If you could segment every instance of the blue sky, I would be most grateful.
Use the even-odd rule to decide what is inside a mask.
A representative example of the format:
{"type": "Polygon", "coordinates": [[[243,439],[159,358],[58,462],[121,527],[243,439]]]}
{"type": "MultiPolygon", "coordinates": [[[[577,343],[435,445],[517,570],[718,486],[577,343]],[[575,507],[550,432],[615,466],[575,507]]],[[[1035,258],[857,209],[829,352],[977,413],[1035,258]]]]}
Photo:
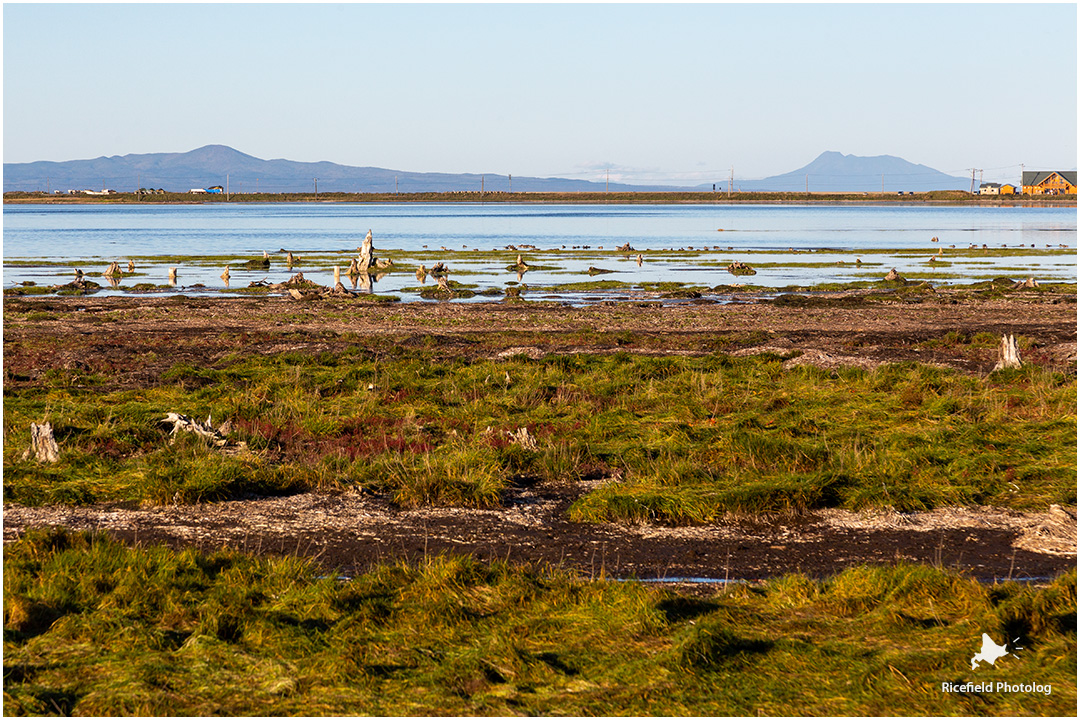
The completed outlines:
{"type": "Polygon", "coordinates": [[[1029,169],[1076,168],[1077,22],[1076,4],[696,4],[384,5],[8,4],[4,6],[4,161],[67,160],[133,153],[182,152],[217,142],[258,157],[424,171],[553,176],[689,184],[738,178],[757,178],[798,169],[827,149],[856,155],[894,155],[958,176],[980,167],[985,180],[1017,182],[1021,162],[1029,169]]]}

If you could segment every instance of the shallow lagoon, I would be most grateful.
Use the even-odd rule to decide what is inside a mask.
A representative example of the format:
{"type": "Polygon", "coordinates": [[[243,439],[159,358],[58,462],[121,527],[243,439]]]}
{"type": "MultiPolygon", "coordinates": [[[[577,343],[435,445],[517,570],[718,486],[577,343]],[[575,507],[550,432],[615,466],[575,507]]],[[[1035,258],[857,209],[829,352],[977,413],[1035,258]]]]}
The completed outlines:
{"type": "Polygon", "coordinates": [[[893,267],[910,279],[924,279],[936,284],[962,284],[1004,276],[1063,282],[1076,282],[1076,208],[976,207],[909,205],[731,205],[325,204],[86,205],[12,205],[4,207],[4,288],[28,282],[43,286],[67,283],[77,266],[104,286],[102,294],[125,293],[137,284],[155,285],[163,292],[197,293],[245,290],[252,281],[281,282],[299,271],[319,284],[332,285],[335,264],[344,271],[367,231],[372,230],[377,257],[390,257],[396,266],[373,282],[371,292],[419,299],[415,267],[446,262],[452,281],[499,296],[508,286],[528,285],[527,297],[562,297],[577,301],[585,288],[602,287],[611,295],[672,289],[668,282],[703,288],[739,284],[776,288],[879,280],[893,267]],[[136,273],[126,274],[115,291],[99,275],[115,259],[126,269],[128,259],[135,261],[136,273]],[[272,256],[270,270],[244,270],[241,263],[261,257],[264,250],[272,256]],[[756,275],[734,276],[725,269],[735,259],[755,267],[756,275]],[[531,268],[520,278],[511,268],[519,254],[531,268]],[[283,251],[291,251],[302,260],[290,271],[283,251]],[[168,268],[178,267],[177,286],[168,287],[168,268]],[[227,264],[232,274],[228,286],[219,276],[227,264]],[[590,276],[590,267],[611,272],[590,276]],[[616,251],[628,243],[633,253],[616,251]]]}

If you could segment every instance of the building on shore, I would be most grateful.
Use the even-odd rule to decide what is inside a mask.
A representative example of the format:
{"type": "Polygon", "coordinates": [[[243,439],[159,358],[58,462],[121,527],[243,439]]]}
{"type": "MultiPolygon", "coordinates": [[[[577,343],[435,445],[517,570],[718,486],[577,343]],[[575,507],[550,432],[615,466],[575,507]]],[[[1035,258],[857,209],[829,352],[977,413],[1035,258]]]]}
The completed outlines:
{"type": "Polygon", "coordinates": [[[1052,195],[1077,194],[1077,171],[1023,171],[1022,176],[1022,193],[1029,195],[1052,195]]]}
{"type": "Polygon", "coordinates": [[[980,185],[979,192],[980,195],[1012,195],[1016,194],[1017,190],[1016,186],[1011,184],[985,183],[980,185]]]}

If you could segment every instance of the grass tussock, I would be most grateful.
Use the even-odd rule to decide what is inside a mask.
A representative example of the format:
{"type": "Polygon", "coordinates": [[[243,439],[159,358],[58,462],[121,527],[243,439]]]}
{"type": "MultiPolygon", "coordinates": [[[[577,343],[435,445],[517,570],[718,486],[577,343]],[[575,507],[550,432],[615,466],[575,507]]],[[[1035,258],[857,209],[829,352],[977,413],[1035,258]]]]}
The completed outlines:
{"type": "Polygon", "coordinates": [[[693,598],[631,582],[586,581],[552,569],[513,567],[448,556],[381,566],[346,583],[295,557],[257,558],[234,552],[129,548],[98,534],[36,531],[7,547],[4,556],[4,713],[106,715],[506,715],[519,714],[618,715],[1065,715],[1076,711],[1076,573],[1069,573],[1040,588],[1009,583],[987,586],[929,567],[854,568],[823,582],[792,574],[760,586],[736,585],[709,598],[693,598]],[[1050,685],[1053,693],[940,693],[941,683],[987,680],[1050,685]],[[984,632],[1014,650],[993,667],[971,670],[984,632]]]}
{"type": "MultiPolygon", "coordinates": [[[[100,376],[50,372],[34,387],[8,391],[4,399],[4,498],[26,504],[125,501],[146,503],[191,502],[301,490],[361,488],[390,495],[399,505],[497,506],[507,489],[519,483],[616,479],[582,498],[569,512],[579,521],[711,522],[725,513],[787,512],[819,507],[923,509],[949,505],[990,504],[1021,509],[1075,504],[1076,440],[1076,377],[1034,365],[980,376],[915,364],[885,365],[873,370],[785,367],[781,356],[650,357],[636,354],[519,356],[505,360],[440,359],[428,350],[395,347],[380,356],[355,348],[343,352],[226,359],[209,368],[177,364],[153,388],[106,391],[100,376]],[[172,441],[156,423],[170,411],[231,422],[231,441],[245,443],[250,451],[230,458],[188,437],[172,441]],[[29,424],[52,421],[61,450],[61,460],[51,467],[20,458],[29,442],[29,424]]],[[[947,346],[991,346],[991,337],[943,336],[947,346]]]]}

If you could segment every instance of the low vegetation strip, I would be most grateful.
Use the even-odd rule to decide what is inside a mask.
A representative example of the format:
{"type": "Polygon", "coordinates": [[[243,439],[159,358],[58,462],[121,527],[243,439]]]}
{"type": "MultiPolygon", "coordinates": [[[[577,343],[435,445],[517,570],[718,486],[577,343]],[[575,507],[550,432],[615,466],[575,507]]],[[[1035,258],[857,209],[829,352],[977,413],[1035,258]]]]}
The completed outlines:
{"type": "Polygon", "coordinates": [[[779,354],[653,357],[625,352],[494,359],[440,356],[430,350],[398,347],[377,353],[355,345],[330,353],[284,352],[262,357],[227,356],[208,367],[177,363],[154,383],[135,389],[107,389],[105,376],[54,369],[38,383],[5,391],[4,499],[27,505],[100,502],[185,503],[304,490],[359,489],[388,496],[400,507],[439,505],[495,507],[513,485],[606,480],[569,510],[574,520],[689,524],[713,521],[724,513],[761,514],[823,507],[920,509],[972,504],[1043,510],[1051,504],[1076,505],[1076,376],[1032,365],[981,376],[913,363],[892,363],[872,369],[795,365],[779,354]],[[230,425],[229,441],[247,451],[225,455],[191,434],[173,437],[158,424],[171,411],[230,425]],[[24,457],[31,422],[51,421],[61,451],[58,463],[43,463],[24,457]]]}
{"type": "Polygon", "coordinates": [[[586,581],[552,568],[518,567],[449,556],[385,565],[347,581],[294,558],[256,558],[239,553],[126,547],[100,534],[37,531],[4,548],[4,715],[516,715],[890,715],[900,708],[909,715],[1070,715],[1076,708],[1076,570],[1037,588],[1010,583],[982,585],[946,571],[921,566],[857,567],[820,582],[792,574],[761,585],[736,584],[707,598],[693,598],[634,582],[586,581]],[[971,667],[984,632],[1013,651],[990,666],[971,667]],[[993,689],[946,693],[943,685],[988,682],[993,689]],[[995,681],[1041,690],[994,691],[995,681]]]}

